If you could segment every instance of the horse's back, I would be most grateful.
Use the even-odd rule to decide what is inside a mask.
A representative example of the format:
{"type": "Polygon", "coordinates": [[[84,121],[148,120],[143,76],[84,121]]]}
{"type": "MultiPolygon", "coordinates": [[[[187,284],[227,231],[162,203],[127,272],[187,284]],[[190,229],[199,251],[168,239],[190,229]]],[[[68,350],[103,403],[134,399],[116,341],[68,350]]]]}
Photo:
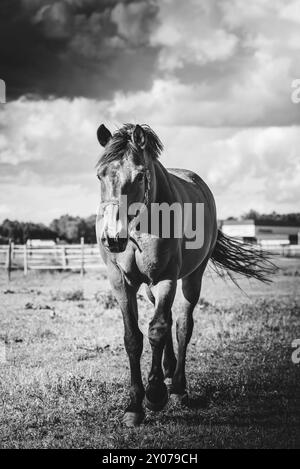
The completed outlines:
{"type": "Polygon", "coordinates": [[[191,201],[190,197],[192,193],[196,195],[196,200],[191,200],[194,202],[204,203],[207,204],[212,218],[216,218],[216,208],[214,198],[212,193],[209,187],[199,175],[192,171],[184,169],[176,168],[167,168],[168,174],[169,172],[170,179],[176,188],[181,194],[182,197],[187,198],[191,201]]]}

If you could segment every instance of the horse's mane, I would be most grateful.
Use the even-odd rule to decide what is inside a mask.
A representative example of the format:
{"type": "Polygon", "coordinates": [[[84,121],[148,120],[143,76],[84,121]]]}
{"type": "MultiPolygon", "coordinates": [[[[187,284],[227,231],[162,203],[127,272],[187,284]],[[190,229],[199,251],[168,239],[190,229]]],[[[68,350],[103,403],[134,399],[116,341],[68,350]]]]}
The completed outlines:
{"type": "MultiPolygon", "coordinates": [[[[98,167],[103,164],[112,162],[121,158],[130,151],[136,154],[139,150],[132,140],[132,135],[135,125],[133,124],[127,123],[115,132],[105,148],[104,152],[101,156],[96,166],[98,167]]],[[[163,149],[163,145],[156,133],[147,125],[143,123],[142,127],[146,135],[146,147],[145,149],[149,156],[155,159],[158,159],[163,149]]]]}

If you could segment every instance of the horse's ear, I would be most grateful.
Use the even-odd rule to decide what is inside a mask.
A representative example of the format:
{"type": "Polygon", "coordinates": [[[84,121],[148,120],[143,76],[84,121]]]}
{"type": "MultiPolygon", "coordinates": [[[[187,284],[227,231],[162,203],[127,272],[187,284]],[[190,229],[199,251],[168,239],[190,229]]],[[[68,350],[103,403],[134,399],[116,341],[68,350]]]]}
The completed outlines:
{"type": "Polygon", "coordinates": [[[108,142],[111,138],[112,136],[110,131],[106,128],[104,124],[101,124],[98,129],[97,132],[97,137],[100,144],[104,147],[105,147],[108,142]]]}
{"type": "Polygon", "coordinates": [[[136,145],[142,149],[144,149],[146,145],[146,135],[144,130],[140,125],[136,125],[133,131],[132,138],[133,141],[135,145],[136,145]]]}

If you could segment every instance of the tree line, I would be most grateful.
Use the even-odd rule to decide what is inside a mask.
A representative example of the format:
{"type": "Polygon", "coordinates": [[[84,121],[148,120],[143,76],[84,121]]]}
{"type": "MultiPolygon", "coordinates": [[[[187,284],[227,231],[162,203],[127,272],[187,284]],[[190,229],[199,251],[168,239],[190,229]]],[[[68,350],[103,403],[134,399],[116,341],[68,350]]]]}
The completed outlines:
{"type": "Polygon", "coordinates": [[[94,215],[84,218],[77,216],[64,215],[59,218],[53,220],[48,226],[42,223],[22,222],[5,219],[0,226],[0,244],[7,244],[10,238],[15,244],[22,244],[26,243],[28,239],[32,239],[53,240],[58,242],[75,243],[79,243],[81,237],[84,237],[86,243],[96,243],[95,224],[96,216],[94,215]]]}
{"type": "Polygon", "coordinates": [[[261,224],[266,224],[276,225],[277,223],[281,225],[292,226],[296,226],[300,227],[300,213],[295,213],[279,214],[274,211],[268,214],[262,214],[252,209],[248,212],[242,215],[242,220],[251,219],[261,224]]]}
{"type": "MultiPolygon", "coordinates": [[[[10,238],[15,244],[22,244],[26,243],[28,239],[49,239],[61,242],[74,243],[79,243],[81,237],[84,237],[86,243],[96,243],[95,224],[96,216],[94,215],[84,218],[77,216],[64,215],[54,220],[48,226],[42,223],[22,222],[5,219],[0,226],[0,244],[7,244],[10,238]]],[[[279,214],[275,212],[268,214],[261,214],[254,210],[251,210],[240,217],[243,219],[252,219],[265,224],[274,224],[279,223],[294,226],[300,226],[300,213],[279,214]]],[[[228,219],[237,219],[230,216],[228,219]]]]}

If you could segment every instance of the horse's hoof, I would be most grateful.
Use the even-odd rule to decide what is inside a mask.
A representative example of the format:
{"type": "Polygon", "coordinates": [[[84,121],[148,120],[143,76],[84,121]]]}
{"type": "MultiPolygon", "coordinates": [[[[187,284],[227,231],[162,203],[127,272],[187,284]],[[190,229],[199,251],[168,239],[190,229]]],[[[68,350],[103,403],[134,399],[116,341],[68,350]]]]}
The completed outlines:
{"type": "Polygon", "coordinates": [[[147,390],[146,393],[145,400],[145,404],[147,408],[148,409],[155,412],[161,411],[166,405],[168,401],[169,397],[168,391],[166,386],[164,386],[163,390],[164,394],[163,398],[159,401],[157,401],[155,402],[150,400],[147,396],[147,390]]]}
{"type": "Polygon", "coordinates": [[[140,425],[143,421],[145,416],[144,412],[138,412],[126,411],[122,419],[123,424],[128,427],[135,427],[140,425]]]}
{"type": "Polygon", "coordinates": [[[168,391],[168,394],[171,395],[173,391],[173,382],[172,378],[166,378],[165,381],[164,381],[168,391]]]}
{"type": "Polygon", "coordinates": [[[176,405],[187,406],[188,404],[188,396],[187,392],[185,392],[181,394],[172,393],[170,396],[170,399],[173,404],[176,405]]]}

